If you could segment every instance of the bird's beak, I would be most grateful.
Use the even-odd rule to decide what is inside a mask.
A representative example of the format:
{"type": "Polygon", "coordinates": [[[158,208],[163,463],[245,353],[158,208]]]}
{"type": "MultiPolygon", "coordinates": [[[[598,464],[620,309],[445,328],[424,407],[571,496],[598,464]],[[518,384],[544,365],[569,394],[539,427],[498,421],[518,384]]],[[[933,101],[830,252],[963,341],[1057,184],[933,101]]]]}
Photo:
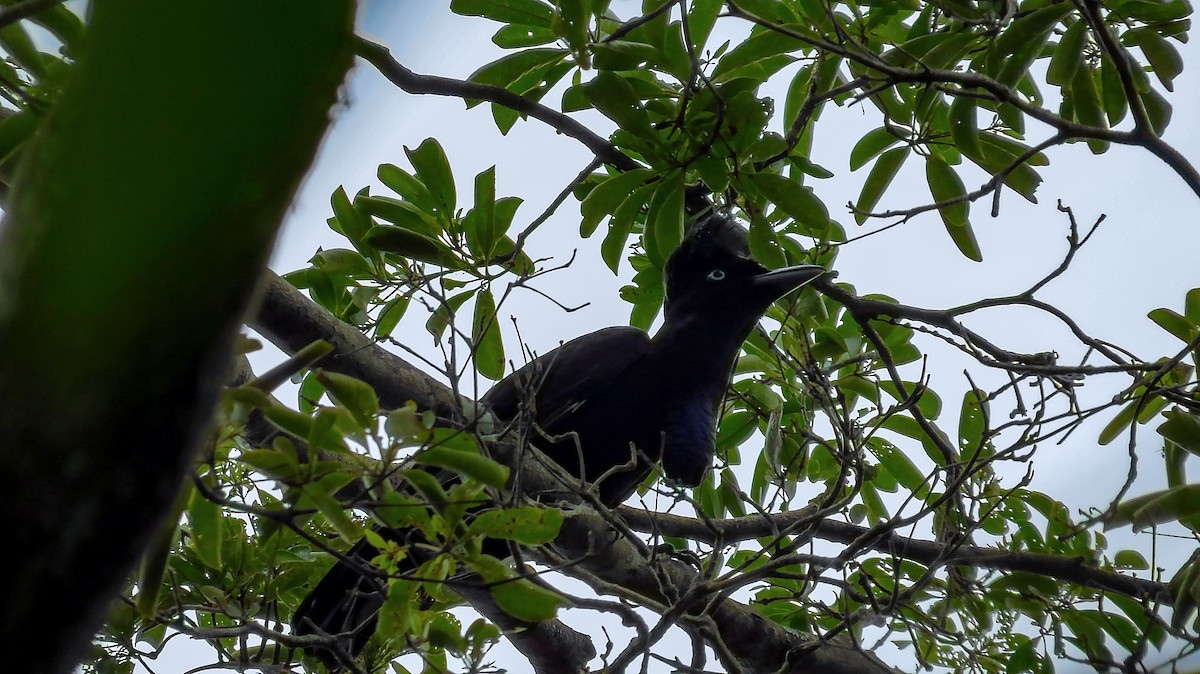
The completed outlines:
{"type": "Polygon", "coordinates": [[[828,272],[822,267],[814,265],[797,265],[764,272],[752,278],[753,286],[775,297],[781,297],[789,292],[810,282],[828,273],[836,276],[836,272],[828,272]]]}

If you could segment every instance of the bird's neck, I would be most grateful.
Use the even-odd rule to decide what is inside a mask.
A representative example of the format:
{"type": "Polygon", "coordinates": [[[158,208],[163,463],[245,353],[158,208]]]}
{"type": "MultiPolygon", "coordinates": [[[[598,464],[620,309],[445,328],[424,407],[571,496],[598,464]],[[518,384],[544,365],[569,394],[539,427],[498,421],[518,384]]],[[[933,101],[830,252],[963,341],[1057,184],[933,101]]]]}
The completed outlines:
{"type": "Polygon", "coordinates": [[[723,393],[742,343],[753,326],[739,326],[723,325],[719,322],[697,318],[684,317],[667,320],[652,338],[655,357],[672,371],[663,373],[684,384],[691,390],[701,389],[708,396],[719,396],[723,393]]]}

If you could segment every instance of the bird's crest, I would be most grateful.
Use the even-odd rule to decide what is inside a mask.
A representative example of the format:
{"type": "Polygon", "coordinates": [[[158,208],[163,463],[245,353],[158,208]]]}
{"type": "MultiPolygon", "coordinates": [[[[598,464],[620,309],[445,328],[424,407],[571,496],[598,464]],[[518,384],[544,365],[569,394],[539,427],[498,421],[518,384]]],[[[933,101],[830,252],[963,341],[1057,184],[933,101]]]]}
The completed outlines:
{"type": "Polygon", "coordinates": [[[749,257],[750,253],[746,229],[726,215],[714,211],[698,219],[688,231],[676,254],[688,254],[692,249],[699,248],[710,250],[719,250],[742,257],[749,257]]]}
{"type": "Polygon", "coordinates": [[[685,288],[694,287],[712,269],[725,267],[737,261],[752,260],[746,229],[725,214],[713,212],[703,216],[692,225],[683,240],[667,261],[664,272],[667,303],[685,293],[685,288]]]}
{"type": "Polygon", "coordinates": [[[701,217],[691,226],[683,240],[668,260],[664,272],[670,286],[670,278],[687,277],[687,270],[705,269],[716,261],[740,258],[751,259],[746,229],[724,214],[713,212],[701,217]]]}

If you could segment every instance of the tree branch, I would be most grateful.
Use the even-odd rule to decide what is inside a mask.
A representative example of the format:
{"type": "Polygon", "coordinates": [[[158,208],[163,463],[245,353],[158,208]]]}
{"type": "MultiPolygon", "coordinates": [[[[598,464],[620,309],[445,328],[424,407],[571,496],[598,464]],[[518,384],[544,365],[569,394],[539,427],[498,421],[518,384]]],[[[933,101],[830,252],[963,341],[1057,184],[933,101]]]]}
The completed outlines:
{"type": "MultiPolygon", "coordinates": [[[[1103,570],[1090,565],[1085,558],[1036,553],[999,550],[976,546],[950,546],[936,542],[906,537],[889,530],[872,539],[867,547],[928,565],[956,564],[1005,571],[1022,571],[1068,581],[1082,586],[1116,592],[1138,598],[1148,598],[1168,605],[1173,602],[1166,584],[1103,570]]],[[[767,516],[759,515],[704,521],[672,514],[656,513],[623,506],[618,511],[633,529],[720,545],[774,535],[811,516],[815,509],[811,507],[767,516]]],[[[870,528],[823,518],[813,525],[813,535],[823,540],[850,544],[861,540],[871,532],[870,528]]]]}
{"type": "Polygon", "coordinates": [[[542,121],[560,133],[579,141],[605,163],[623,171],[641,168],[640,164],[575,119],[501,87],[443,77],[417,74],[394,59],[386,47],[360,37],[356,41],[356,54],[371,64],[395,85],[410,94],[426,94],[488,101],[542,121]]]}

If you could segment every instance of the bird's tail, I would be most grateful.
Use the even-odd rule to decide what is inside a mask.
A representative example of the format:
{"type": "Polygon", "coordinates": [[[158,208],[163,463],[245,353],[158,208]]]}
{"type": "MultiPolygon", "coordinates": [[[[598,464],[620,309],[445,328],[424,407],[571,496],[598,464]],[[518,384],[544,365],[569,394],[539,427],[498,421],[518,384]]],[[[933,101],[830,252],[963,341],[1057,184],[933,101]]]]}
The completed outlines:
{"type": "Polygon", "coordinates": [[[295,613],[292,622],[297,635],[327,635],[333,638],[329,645],[311,646],[305,649],[308,654],[319,659],[332,669],[344,666],[360,653],[375,629],[379,611],[386,598],[387,589],[385,581],[377,573],[370,573],[371,561],[379,552],[364,538],[356,543],[319,582],[302,602],[295,613]]]}

